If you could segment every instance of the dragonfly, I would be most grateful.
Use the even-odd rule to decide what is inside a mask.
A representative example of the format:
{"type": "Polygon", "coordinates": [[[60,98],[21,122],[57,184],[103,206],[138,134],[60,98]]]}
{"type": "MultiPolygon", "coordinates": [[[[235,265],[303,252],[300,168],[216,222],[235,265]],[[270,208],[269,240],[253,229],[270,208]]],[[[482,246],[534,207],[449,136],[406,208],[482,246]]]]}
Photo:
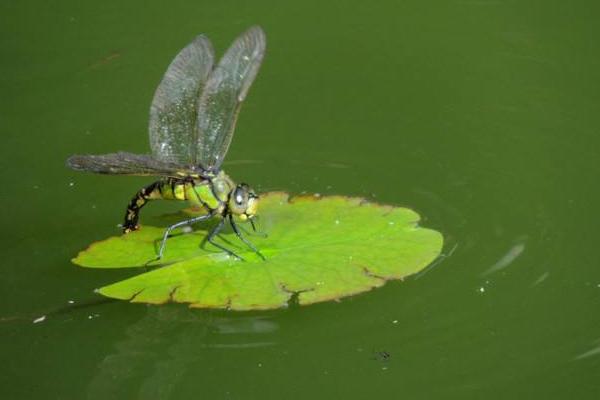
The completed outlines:
{"type": "Polygon", "coordinates": [[[163,257],[167,241],[174,229],[192,225],[218,216],[219,221],[206,236],[205,240],[231,256],[243,260],[241,256],[214,240],[228,221],[237,237],[249,248],[264,260],[262,253],[244,236],[235,219],[249,221],[256,233],[255,221],[259,198],[255,191],[245,183],[236,184],[221,168],[232,139],[239,110],[260,68],[266,50],[266,36],[260,27],[254,26],[238,36],[216,65],[213,47],[209,39],[203,35],[198,36],[178,53],[169,66],[156,90],[150,107],[149,124],[149,138],[151,153],[146,155],[121,152],[99,155],[74,155],[68,158],[67,166],[75,170],[114,175],[156,176],[161,178],[138,191],[128,204],[122,228],[124,234],[139,230],[139,211],[151,200],[180,200],[202,209],[202,214],[166,227],[157,255],[157,261],[163,257]]]}

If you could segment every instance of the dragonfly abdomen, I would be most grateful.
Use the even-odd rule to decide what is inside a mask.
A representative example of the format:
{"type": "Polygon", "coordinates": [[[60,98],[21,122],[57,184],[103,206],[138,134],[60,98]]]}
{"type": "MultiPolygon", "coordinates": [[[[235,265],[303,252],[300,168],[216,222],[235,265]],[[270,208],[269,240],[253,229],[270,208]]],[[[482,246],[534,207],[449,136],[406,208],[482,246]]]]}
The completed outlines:
{"type": "Polygon", "coordinates": [[[127,208],[124,222],[122,227],[124,234],[138,229],[139,211],[149,200],[153,199],[162,198],[160,187],[163,185],[163,181],[158,181],[139,190],[131,200],[127,208]]]}
{"type": "Polygon", "coordinates": [[[217,198],[213,190],[213,183],[207,180],[179,179],[170,178],[155,182],[137,192],[130,202],[127,208],[123,228],[124,234],[138,229],[139,214],[142,207],[149,201],[158,199],[187,201],[193,206],[205,208],[208,212],[215,211],[222,211],[224,207],[224,202],[217,198]]]}

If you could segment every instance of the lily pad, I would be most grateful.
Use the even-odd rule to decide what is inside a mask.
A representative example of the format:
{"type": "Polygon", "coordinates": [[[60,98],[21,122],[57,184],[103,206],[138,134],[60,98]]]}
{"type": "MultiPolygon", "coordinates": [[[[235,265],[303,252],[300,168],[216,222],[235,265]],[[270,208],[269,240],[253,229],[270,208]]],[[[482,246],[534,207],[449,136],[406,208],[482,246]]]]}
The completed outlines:
{"type": "MultiPolygon", "coordinates": [[[[338,299],[363,292],[383,285],[387,280],[401,279],[423,269],[439,256],[444,241],[440,232],[418,226],[419,215],[410,209],[376,204],[360,198],[303,196],[290,198],[288,194],[275,192],[261,196],[260,211],[260,229],[267,233],[269,237],[247,236],[266,257],[265,262],[244,246],[232,232],[224,231],[219,240],[246,260],[242,261],[230,257],[210,244],[200,245],[209,227],[202,225],[192,232],[180,234],[168,239],[165,256],[161,261],[163,266],[122,281],[97,289],[100,294],[113,298],[148,303],[180,302],[203,308],[225,308],[239,310],[280,308],[288,305],[292,299],[302,305],[338,299]]],[[[122,268],[143,266],[155,257],[157,243],[164,231],[164,227],[143,226],[139,231],[97,242],[82,252],[72,261],[80,266],[95,268],[122,268]]]]}

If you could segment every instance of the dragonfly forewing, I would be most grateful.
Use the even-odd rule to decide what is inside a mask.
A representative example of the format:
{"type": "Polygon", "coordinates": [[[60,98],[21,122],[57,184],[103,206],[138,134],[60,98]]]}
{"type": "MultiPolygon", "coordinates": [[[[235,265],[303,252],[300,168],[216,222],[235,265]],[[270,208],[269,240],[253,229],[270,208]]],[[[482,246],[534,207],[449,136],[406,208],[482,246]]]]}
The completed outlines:
{"type": "Polygon", "coordinates": [[[204,36],[200,35],[182,50],[178,54],[170,64],[156,91],[150,108],[149,129],[150,146],[154,157],[161,161],[177,163],[183,165],[197,165],[195,144],[198,139],[197,122],[197,105],[200,94],[213,68],[214,60],[214,51],[209,39],[204,36]]]}
{"type": "Polygon", "coordinates": [[[231,142],[240,106],[257,74],[264,56],[266,45],[266,36],[260,27],[256,26],[251,28],[237,38],[225,54],[209,77],[204,88],[198,104],[198,112],[197,129],[198,133],[197,150],[197,161],[205,168],[209,170],[219,170],[231,142]]]}

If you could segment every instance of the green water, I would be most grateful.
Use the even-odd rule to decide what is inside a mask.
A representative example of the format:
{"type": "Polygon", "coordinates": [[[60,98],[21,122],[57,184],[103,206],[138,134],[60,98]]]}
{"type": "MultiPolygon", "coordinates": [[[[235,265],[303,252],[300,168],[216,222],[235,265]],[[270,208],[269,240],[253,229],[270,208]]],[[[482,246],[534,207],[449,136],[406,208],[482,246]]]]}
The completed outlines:
{"type": "Polygon", "coordinates": [[[0,394],[3,399],[348,398],[597,399],[600,395],[600,273],[598,255],[600,92],[599,5],[590,1],[408,1],[368,3],[363,1],[243,2],[45,2],[3,2],[0,6],[0,150],[2,274],[0,281],[0,394]],[[71,153],[147,152],[147,114],[151,97],[165,67],[177,51],[199,32],[207,33],[221,52],[242,30],[257,22],[267,31],[268,50],[265,62],[242,110],[227,169],[234,178],[252,183],[257,189],[356,195],[413,208],[424,216],[424,225],[444,232],[446,257],[423,274],[341,302],[270,312],[241,313],[189,310],[183,306],[152,307],[101,300],[92,290],[136,272],[82,270],[68,260],[89,243],[116,233],[128,200],[148,179],[89,175],[66,170],[64,161],[71,153]]]}

